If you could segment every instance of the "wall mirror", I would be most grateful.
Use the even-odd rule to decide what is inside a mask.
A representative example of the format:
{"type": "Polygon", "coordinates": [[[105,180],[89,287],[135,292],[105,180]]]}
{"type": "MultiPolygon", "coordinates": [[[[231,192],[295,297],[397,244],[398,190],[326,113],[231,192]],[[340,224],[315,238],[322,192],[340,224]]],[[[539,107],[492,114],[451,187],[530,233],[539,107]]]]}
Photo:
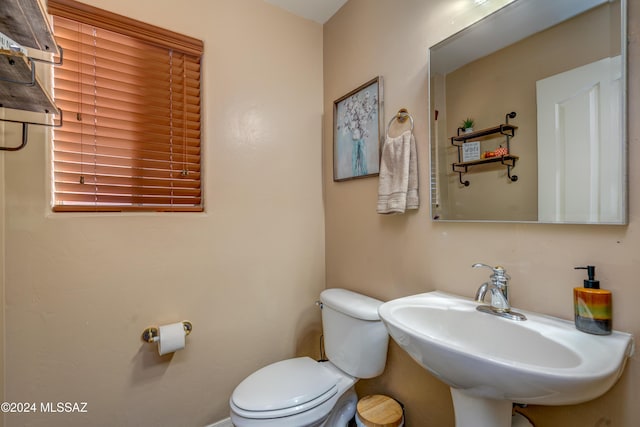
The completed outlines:
{"type": "Polygon", "coordinates": [[[626,68],[626,0],[516,0],[429,49],[429,67],[431,183],[431,214],[434,221],[479,221],[602,224],[625,224],[627,219],[626,68]],[[473,131],[464,130],[463,120],[473,118],[473,131]]]}

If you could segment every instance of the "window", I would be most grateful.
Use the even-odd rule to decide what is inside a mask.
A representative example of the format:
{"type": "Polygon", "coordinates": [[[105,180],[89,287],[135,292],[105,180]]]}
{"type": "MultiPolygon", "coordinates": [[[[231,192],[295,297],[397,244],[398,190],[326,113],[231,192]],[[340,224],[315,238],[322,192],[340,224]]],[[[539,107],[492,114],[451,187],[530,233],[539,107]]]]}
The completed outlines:
{"type": "Polygon", "coordinates": [[[63,111],[64,125],[54,130],[53,143],[53,211],[202,211],[201,164],[200,61],[204,45],[201,41],[70,0],[48,0],[49,13],[53,15],[56,40],[64,50],[64,64],[54,69],[54,95],[57,106],[63,111]]]}

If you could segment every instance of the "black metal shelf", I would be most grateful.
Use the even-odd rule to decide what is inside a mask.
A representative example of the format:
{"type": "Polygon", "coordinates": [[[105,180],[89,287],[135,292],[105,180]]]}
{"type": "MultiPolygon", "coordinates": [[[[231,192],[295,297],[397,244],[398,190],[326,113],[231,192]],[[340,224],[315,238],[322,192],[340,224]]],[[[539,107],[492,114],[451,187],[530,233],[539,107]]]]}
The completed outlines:
{"type": "Polygon", "coordinates": [[[460,128],[457,129],[457,135],[450,137],[451,144],[457,148],[458,162],[452,163],[452,171],[459,173],[459,182],[466,187],[471,183],[467,180],[463,181],[462,175],[468,172],[468,168],[472,166],[499,162],[503,165],[507,167],[507,176],[513,183],[519,179],[516,175],[511,175],[511,171],[519,157],[510,154],[462,162],[462,145],[469,140],[488,139],[496,135],[500,135],[504,136],[506,140],[507,152],[510,153],[510,139],[515,136],[515,131],[518,127],[508,123],[509,118],[516,118],[516,112],[512,112],[505,115],[505,123],[493,127],[487,128],[472,132],[464,133],[464,129],[460,128]]]}
{"type": "MultiPolygon", "coordinates": [[[[497,126],[476,131],[468,133],[459,134],[455,136],[451,137],[452,143],[453,141],[460,142],[465,142],[471,139],[477,139],[492,135],[499,134],[511,137],[515,136],[515,130],[519,127],[508,124],[501,124],[497,126]]],[[[458,131],[463,128],[459,128],[458,131]]]]}
{"type": "Polygon", "coordinates": [[[467,167],[482,164],[499,162],[506,165],[509,164],[513,167],[515,163],[519,158],[518,156],[510,155],[503,156],[499,156],[482,159],[464,162],[453,163],[454,171],[457,172],[456,168],[465,168],[465,173],[467,167]]]}

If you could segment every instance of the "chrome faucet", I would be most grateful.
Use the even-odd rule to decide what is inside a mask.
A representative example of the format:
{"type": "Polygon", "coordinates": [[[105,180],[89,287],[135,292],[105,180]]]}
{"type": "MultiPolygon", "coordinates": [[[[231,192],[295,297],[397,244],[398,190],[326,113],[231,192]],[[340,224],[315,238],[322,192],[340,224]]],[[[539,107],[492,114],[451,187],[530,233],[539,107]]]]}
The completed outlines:
{"type": "Polygon", "coordinates": [[[473,268],[485,267],[491,269],[493,273],[490,277],[490,281],[482,284],[477,290],[475,298],[477,302],[483,303],[488,290],[491,295],[491,305],[481,305],[477,307],[478,311],[496,315],[513,320],[526,320],[526,317],[522,314],[511,310],[508,287],[510,276],[506,274],[506,270],[501,266],[497,266],[493,267],[489,265],[480,263],[472,264],[473,268]]]}

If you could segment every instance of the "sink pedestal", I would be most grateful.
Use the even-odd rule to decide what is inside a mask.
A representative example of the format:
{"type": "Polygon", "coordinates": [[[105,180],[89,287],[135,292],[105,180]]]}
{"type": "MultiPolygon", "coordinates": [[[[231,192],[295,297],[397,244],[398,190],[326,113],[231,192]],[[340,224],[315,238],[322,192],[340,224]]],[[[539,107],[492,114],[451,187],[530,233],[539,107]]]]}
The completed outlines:
{"type": "Polygon", "coordinates": [[[456,427],[510,427],[512,420],[512,402],[507,400],[498,400],[479,397],[469,395],[458,389],[451,387],[450,389],[453,401],[456,427]]]}

